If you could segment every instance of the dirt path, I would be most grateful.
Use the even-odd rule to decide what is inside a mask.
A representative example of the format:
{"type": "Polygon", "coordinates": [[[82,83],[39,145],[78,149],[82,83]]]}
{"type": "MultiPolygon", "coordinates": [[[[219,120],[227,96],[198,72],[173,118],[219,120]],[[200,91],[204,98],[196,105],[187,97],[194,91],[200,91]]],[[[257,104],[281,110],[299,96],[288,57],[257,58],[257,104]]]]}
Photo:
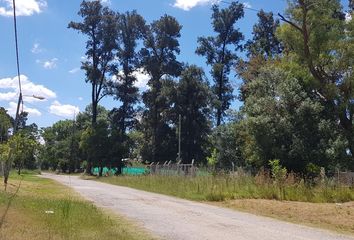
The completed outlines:
{"type": "Polygon", "coordinates": [[[137,190],[88,180],[83,180],[76,176],[70,176],[56,175],[44,173],[43,177],[50,178],[71,187],[87,199],[94,202],[97,206],[107,208],[139,223],[144,227],[163,239],[174,240],[205,240],[209,239],[224,240],[234,239],[241,240],[310,240],[354,240],[354,238],[347,236],[339,235],[325,231],[266,218],[200,203],[137,190]]]}

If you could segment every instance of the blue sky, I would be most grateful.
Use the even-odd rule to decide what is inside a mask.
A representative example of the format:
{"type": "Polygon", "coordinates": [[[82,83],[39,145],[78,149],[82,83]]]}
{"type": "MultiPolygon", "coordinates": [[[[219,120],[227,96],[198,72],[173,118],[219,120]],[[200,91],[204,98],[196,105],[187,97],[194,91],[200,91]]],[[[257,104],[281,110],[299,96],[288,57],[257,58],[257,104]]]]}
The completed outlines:
{"type": "MultiPolygon", "coordinates": [[[[29,97],[24,97],[25,110],[29,112],[29,123],[35,122],[42,127],[48,126],[56,121],[67,118],[72,119],[75,113],[83,110],[90,102],[90,85],[84,82],[84,74],[80,69],[80,63],[85,51],[85,37],[66,27],[70,21],[81,21],[77,14],[81,0],[16,0],[17,5],[20,64],[24,95],[37,95],[45,97],[45,102],[29,97]]],[[[149,22],[159,18],[166,13],[176,17],[183,27],[180,40],[181,52],[178,60],[198,65],[204,68],[207,73],[210,69],[205,65],[205,59],[194,54],[198,36],[207,36],[213,34],[210,22],[212,0],[105,0],[104,3],[114,10],[121,12],[136,10],[149,22]]],[[[0,106],[5,107],[10,113],[14,114],[18,92],[16,78],[16,66],[12,11],[11,7],[12,0],[0,0],[0,24],[2,31],[2,43],[0,47],[0,106]]],[[[287,0],[250,0],[242,2],[248,6],[257,9],[276,12],[284,12],[287,0]]],[[[245,35],[247,39],[251,37],[252,27],[257,20],[256,11],[246,10],[244,18],[237,25],[245,35]]],[[[108,97],[100,103],[109,109],[120,104],[108,97]]],[[[145,75],[140,75],[138,85],[143,91],[146,80],[145,75]]],[[[232,77],[235,88],[237,88],[239,81],[232,77]]],[[[234,108],[239,107],[240,103],[236,102],[232,104],[234,108]]],[[[221,2],[220,6],[227,6],[221,2]]]]}

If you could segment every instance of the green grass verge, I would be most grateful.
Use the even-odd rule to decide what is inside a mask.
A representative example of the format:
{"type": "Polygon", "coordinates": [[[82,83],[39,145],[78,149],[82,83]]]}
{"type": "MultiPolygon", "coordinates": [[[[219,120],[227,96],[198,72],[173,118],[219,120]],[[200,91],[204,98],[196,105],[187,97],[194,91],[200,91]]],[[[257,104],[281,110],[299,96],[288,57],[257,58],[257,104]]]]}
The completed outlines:
{"type": "Polygon", "coordinates": [[[97,178],[98,181],[159,193],[197,201],[223,201],[229,199],[269,199],[308,202],[322,203],[345,202],[354,200],[354,189],[346,187],[337,186],[329,181],[313,186],[306,185],[303,181],[288,181],[281,185],[273,183],[270,179],[263,179],[246,175],[242,176],[231,176],[226,174],[218,176],[202,176],[194,177],[149,175],[145,176],[117,176],[97,178]]]}
{"type": "Polygon", "coordinates": [[[74,240],[79,239],[122,239],[127,240],[144,239],[153,239],[150,235],[146,234],[143,230],[124,219],[115,215],[112,215],[99,209],[92,204],[82,199],[75,193],[66,187],[48,179],[44,179],[36,176],[31,173],[26,173],[21,176],[13,174],[10,177],[10,181],[6,193],[3,188],[0,191],[0,239],[16,240],[19,239],[35,239],[39,240],[50,239],[70,239],[74,240]],[[17,190],[21,181],[21,186],[15,196],[17,190]]]}

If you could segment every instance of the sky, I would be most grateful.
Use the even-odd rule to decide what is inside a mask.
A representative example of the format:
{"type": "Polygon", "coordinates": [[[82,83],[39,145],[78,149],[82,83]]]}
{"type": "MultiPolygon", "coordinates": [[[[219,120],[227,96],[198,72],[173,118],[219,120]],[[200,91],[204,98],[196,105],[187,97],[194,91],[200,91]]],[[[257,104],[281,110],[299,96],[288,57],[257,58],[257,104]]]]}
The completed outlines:
{"type": "MultiPolygon", "coordinates": [[[[72,119],[90,103],[90,84],[85,82],[85,74],[80,68],[85,51],[85,36],[67,28],[69,21],[82,21],[77,14],[82,0],[16,0],[20,68],[22,87],[24,98],[24,111],[30,112],[28,123],[36,122],[39,127],[51,126],[56,121],[67,119],[72,119]],[[46,100],[40,100],[30,96],[43,96],[46,100]]],[[[203,67],[206,73],[211,69],[205,65],[205,59],[195,54],[198,37],[213,35],[211,24],[211,4],[218,0],[102,0],[103,4],[116,11],[122,12],[136,10],[145,18],[148,23],[158,19],[165,14],[173,15],[183,27],[181,32],[180,45],[181,51],[178,60],[203,67]]],[[[0,106],[6,108],[11,115],[15,115],[18,96],[18,90],[12,7],[12,0],[0,0],[0,27],[2,31],[0,49],[0,106]]],[[[286,6],[286,0],[249,0],[241,2],[249,8],[283,13],[286,6]]],[[[244,18],[238,22],[237,26],[245,36],[246,40],[251,38],[252,27],[257,21],[256,11],[246,9],[244,18]]],[[[108,109],[119,106],[119,102],[115,101],[111,97],[107,97],[100,103],[108,109]]],[[[141,91],[146,90],[146,84],[148,77],[139,72],[137,85],[141,91]]],[[[237,89],[240,83],[232,73],[231,77],[233,86],[237,89]]],[[[231,106],[237,109],[241,103],[236,101],[231,106]]],[[[226,7],[227,4],[220,2],[220,7],[226,7]]]]}

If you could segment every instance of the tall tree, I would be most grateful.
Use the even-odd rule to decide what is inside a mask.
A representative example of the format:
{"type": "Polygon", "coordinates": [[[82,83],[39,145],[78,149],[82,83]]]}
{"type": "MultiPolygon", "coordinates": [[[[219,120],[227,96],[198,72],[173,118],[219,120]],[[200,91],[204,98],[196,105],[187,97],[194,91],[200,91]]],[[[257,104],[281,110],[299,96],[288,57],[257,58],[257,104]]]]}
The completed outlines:
{"type": "Polygon", "coordinates": [[[281,44],[279,40],[276,36],[276,30],[280,24],[279,20],[275,20],[272,11],[268,13],[262,10],[257,14],[258,18],[258,22],[253,26],[253,38],[247,42],[246,47],[248,51],[248,55],[251,56],[261,55],[268,59],[278,55],[282,52],[282,48],[281,44]]]}
{"type": "Polygon", "coordinates": [[[247,53],[248,59],[246,60],[241,59],[237,64],[236,67],[237,74],[242,78],[243,82],[240,88],[240,94],[239,99],[244,102],[247,97],[248,93],[248,86],[251,81],[258,77],[261,69],[264,65],[270,65],[277,61],[277,57],[279,57],[282,52],[283,47],[280,41],[276,35],[276,29],[280,26],[279,20],[275,20],[272,13],[267,13],[262,10],[257,14],[258,18],[258,22],[253,26],[253,36],[251,40],[248,40],[245,46],[247,53]]]}
{"type": "Polygon", "coordinates": [[[92,126],[95,126],[97,122],[97,107],[99,102],[106,94],[107,79],[106,78],[109,71],[111,62],[114,58],[114,51],[117,47],[116,41],[117,31],[117,23],[116,14],[106,7],[103,7],[100,1],[97,0],[93,1],[82,1],[78,14],[83,18],[83,22],[70,22],[68,27],[76,30],[88,37],[86,44],[86,60],[82,64],[82,69],[86,71],[86,82],[90,83],[92,88],[91,90],[92,112],[92,126]]]}
{"type": "Polygon", "coordinates": [[[354,34],[353,21],[346,22],[340,1],[336,0],[291,0],[286,16],[279,14],[281,20],[285,22],[279,32],[279,36],[283,40],[286,50],[293,54],[292,60],[299,65],[305,68],[310,76],[307,83],[307,88],[325,107],[328,119],[338,123],[347,141],[349,154],[353,160],[354,152],[354,132],[353,125],[354,103],[353,99],[354,95],[353,51],[354,47],[354,34]]]}
{"type": "Polygon", "coordinates": [[[133,84],[137,81],[136,74],[139,70],[139,55],[137,49],[138,40],[142,39],[146,29],[145,20],[135,11],[131,12],[127,12],[123,14],[118,14],[118,26],[117,45],[118,47],[116,55],[118,64],[114,66],[113,72],[117,78],[117,80],[111,83],[111,93],[115,99],[121,102],[121,106],[119,108],[115,108],[111,111],[110,115],[113,121],[114,128],[118,128],[119,133],[122,137],[126,135],[126,130],[132,128],[136,123],[136,110],[134,108],[139,99],[139,89],[133,84]]]}
{"type": "Polygon", "coordinates": [[[210,133],[211,125],[209,120],[210,114],[211,93],[202,69],[193,65],[188,67],[182,72],[180,80],[177,86],[176,101],[176,125],[178,125],[178,115],[181,115],[181,157],[183,162],[190,163],[193,158],[199,163],[204,161],[206,157],[206,153],[208,138],[208,134],[210,133]]]}
{"type": "Polygon", "coordinates": [[[145,149],[149,149],[145,153],[145,159],[153,162],[158,161],[166,161],[171,155],[171,144],[170,140],[173,139],[170,127],[166,122],[163,113],[164,110],[171,107],[162,94],[162,79],[167,76],[175,77],[180,75],[182,64],[176,60],[176,55],[180,53],[178,38],[180,37],[181,26],[175,18],[164,14],[159,20],[153,22],[149,27],[144,37],[144,47],[140,52],[142,59],[142,66],[147,74],[151,77],[148,83],[150,89],[143,94],[143,101],[146,107],[146,110],[143,115],[143,125],[146,142],[145,149]],[[151,152],[151,154],[146,153],[151,152]]]}
{"type": "Polygon", "coordinates": [[[212,8],[213,13],[212,16],[212,21],[213,29],[217,34],[216,36],[204,37],[198,37],[198,47],[196,51],[197,55],[205,56],[207,60],[206,63],[212,67],[211,74],[214,81],[213,91],[217,97],[217,100],[215,104],[216,114],[216,125],[219,126],[222,121],[226,111],[229,107],[233,98],[233,89],[229,80],[229,75],[231,68],[235,63],[238,58],[235,51],[241,50],[241,42],[244,38],[243,34],[235,26],[237,21],[244,16],[243,4],[238,2],[232,2],[228,8],[220,9],[216,4],[212,8]],[[235,48],[232,50],[230,49],[230,45],[235,48]]]}

